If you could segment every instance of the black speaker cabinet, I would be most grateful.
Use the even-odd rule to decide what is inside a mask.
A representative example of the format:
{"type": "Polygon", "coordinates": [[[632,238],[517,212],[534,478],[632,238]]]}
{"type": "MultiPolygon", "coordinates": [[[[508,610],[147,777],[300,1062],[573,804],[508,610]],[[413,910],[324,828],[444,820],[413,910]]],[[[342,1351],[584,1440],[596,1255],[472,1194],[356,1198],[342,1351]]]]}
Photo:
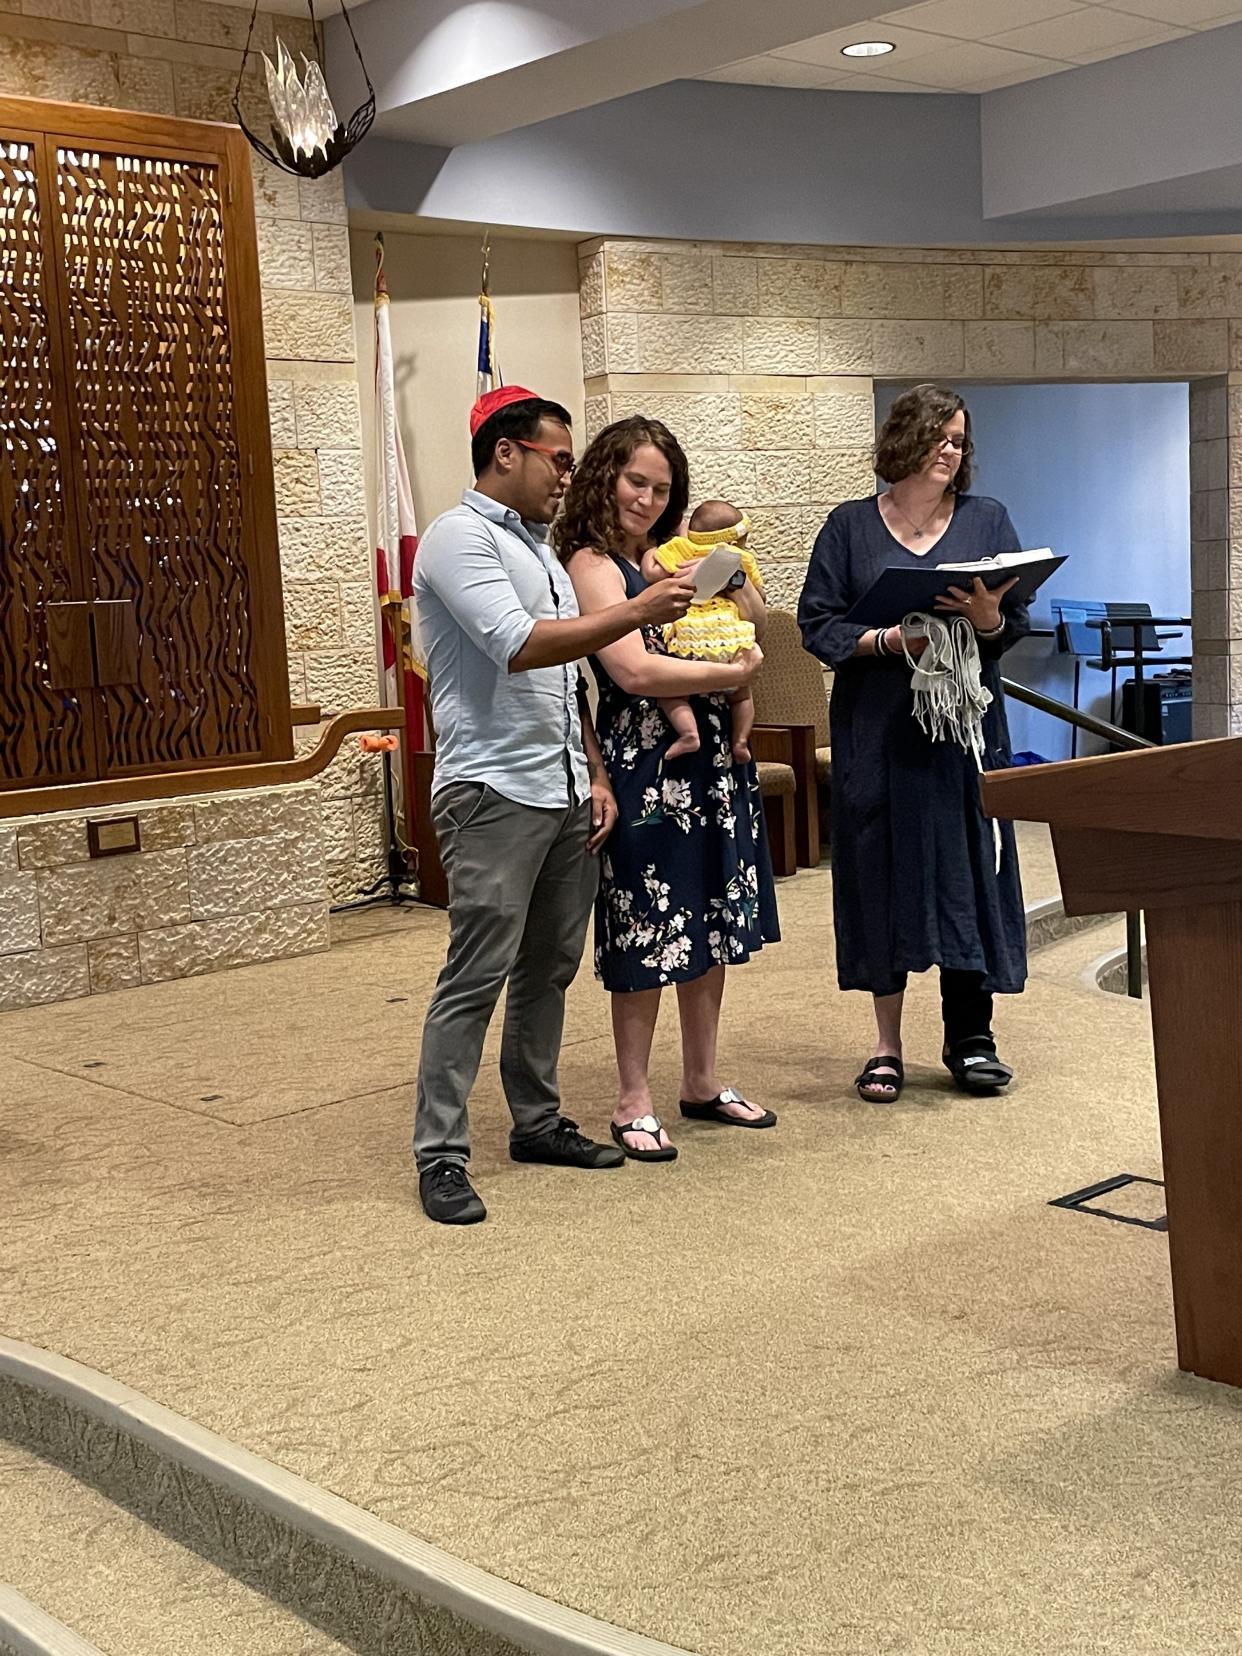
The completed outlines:
{"type": "Polygon", "coordinates": [[[1190,740],[1193,708],[1191,676],[1170,673],[1145,679],[1141,687],[1142,695],[1136,698],[1136,682],[1132,679],[1123,683],[1121,722],[1124,728],[1159,745],[1168,745],[1190,740]]]}

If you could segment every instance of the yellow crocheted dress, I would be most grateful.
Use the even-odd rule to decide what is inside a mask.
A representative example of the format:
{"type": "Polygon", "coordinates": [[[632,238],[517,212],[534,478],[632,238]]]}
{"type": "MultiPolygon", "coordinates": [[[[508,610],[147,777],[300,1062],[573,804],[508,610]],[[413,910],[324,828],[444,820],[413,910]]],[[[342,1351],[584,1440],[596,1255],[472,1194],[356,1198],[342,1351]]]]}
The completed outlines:
{"type": "MultiPolygon", "coordinates": [[[[686,659],[729,662],[755,645],[755,627],[743,618],[737,604],[727,595],[720,594],[691,606],[684,617],[663,627],[665,644],[669,654],[686,659]]],[[[689,562],[700,559],[717,546],[730,546],[739,551],[746,577],[762,595],[764,589],[756,559],[744,546],[749,523],[744,517],[740,524],[716,532],[695,532],[666,541],[654,553],[662,567],[672,572],[689,562]]]]}

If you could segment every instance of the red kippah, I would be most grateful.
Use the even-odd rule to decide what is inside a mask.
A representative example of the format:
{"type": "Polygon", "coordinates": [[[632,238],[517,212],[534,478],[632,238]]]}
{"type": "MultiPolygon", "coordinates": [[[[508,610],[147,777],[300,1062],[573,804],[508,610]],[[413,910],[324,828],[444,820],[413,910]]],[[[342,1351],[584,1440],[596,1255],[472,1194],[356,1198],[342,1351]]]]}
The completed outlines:
{"type": "Polygon", "coordinates": [[[477,400],[470,412],[469,425],[471,437],[475,435],[484,422],[503,408],[516,402],[540,400],[536,393],[522,387],[513,385],[497,388],[487,393],[477,400]]]}

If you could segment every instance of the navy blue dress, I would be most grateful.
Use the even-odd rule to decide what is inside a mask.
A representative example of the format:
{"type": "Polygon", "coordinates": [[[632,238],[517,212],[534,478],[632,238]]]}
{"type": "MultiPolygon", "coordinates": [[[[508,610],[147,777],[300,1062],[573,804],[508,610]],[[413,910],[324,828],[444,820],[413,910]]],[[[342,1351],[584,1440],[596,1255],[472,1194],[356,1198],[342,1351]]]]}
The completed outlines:
{"type": "MultiPolygon", "coordinates": [[[[666,764],[664,754],[677,736],[655,699],[624,693],[595,658],[591,660],[600,693],[595,727],[618,806],[618,821],[604,847],[595,920],[595,972],[609,992],[645,990],[694,980],[719,964],[738,964],[781,935],[755,764],[738,766],[732,757],[730,709],[725,695],[691,697],[700,737],[699,750],[666,764]]],[[[616,557],[630,598],[648,585],[639,569],[616,557]]],[[[659,629],[645,629],[647,647],[663,648],[659,629]]]]}
{"type": "MultiPolygon", "coordinates": [[[[983,815],[975,758],[951,741],[932,742],[913,717],[909,670],[902,658],[852,657],[859,637],[869,629],[842,619],[887,565],[959,563],[1021,547],[1005,507],[991,498],[962,495],[945,535],[922,557],[912,553],[890,534],[874,497],[845,503],[831,513],[815,541],[798,612],[805,648],[835,670],[830,712],[832,764],[832,864],[839,986],[885,996],[904,988],[906,974],[938,966],[982,975],[985,992],[1017,993],[1026,979],[1025,923],[1013,826],[1002,823],[1002,860],[997,874],[993,823],[983,815]]],[[[984,717],[985,769],[1004,768],[1012,758],[1000,679],[1000,654],[1030,630],[1026,606],[1004,599],[1005,632],[997,641],[980,640],[984,682],[994,698],[984,717]]]]}

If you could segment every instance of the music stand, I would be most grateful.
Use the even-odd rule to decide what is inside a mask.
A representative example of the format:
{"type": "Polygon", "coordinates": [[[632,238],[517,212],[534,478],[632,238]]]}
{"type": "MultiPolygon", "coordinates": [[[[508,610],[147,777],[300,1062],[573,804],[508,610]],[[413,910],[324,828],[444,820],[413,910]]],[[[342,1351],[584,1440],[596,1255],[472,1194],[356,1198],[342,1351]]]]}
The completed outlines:
{"type": "MultiPolygon", "coordinates": [[[[1052,602],[1058,653],[1072,655],[1074,662],[1072,705],[1078,711],[1083,659],[1093,666],[1098,664],[1091,658],[1099,655],[1101,647],[1098,634],[1090,630],[1089,621],[1106,616],[1106,607],[1102,601],[1056,598],[1052,602]]],[[[1078,727],[1073,726],[1070,757],[1077,757],[1078,727]]]]}
{"type": "MultiPolygon", "coordinates": [[[[1083,659],[1092,668],[1110,673],[1110,721],[1117,724],[1117,670],[1130,667],[1135,681],[1134,708],[1141,707],[1145,665],[1156,655],[1162,666],[1192,665],[1192,657],[1169,658],[1162,655],[1163,644],[1191,623],[1183,617],[1153,615],[1149,604],[1057,599],[1052,606],[1057,618],[1058,651],[1074,656],[1073,705],[1077,710],[1083,659]],[[1166,626],[1177,630],[1161,633],[1157,628],[1166,626]],[[1123,642],[1115,641],[1114,633],[1121,634],[1123,642]]],[[[1071,756],[1077,757],[1077,728],[1072,737],[1071,756]]]]}

